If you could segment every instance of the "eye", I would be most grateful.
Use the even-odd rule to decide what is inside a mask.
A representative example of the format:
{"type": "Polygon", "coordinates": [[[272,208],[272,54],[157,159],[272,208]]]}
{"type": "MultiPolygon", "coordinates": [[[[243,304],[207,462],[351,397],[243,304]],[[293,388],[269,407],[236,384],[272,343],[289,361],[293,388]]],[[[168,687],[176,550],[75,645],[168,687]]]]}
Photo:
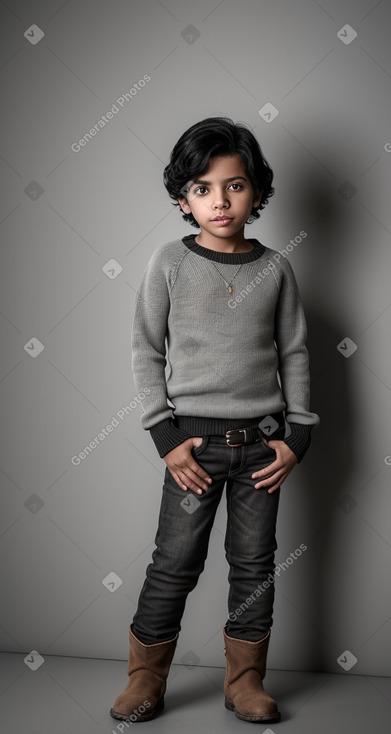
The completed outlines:
{"type": "MultiPolygon", "coordinates": [[[[195,193],[200,192],[202,190],[207,191],[206,187],[202,186],[200,186],[196,187],[193,191],[195,193]]],[[[203,195],[201,192],[201,196],[203,195]]]]}
{"type": "Polygon", "coordinates": [[[242,184],[233,182],[230,186],[234,186],[239,188],[238,189],[234,189],[234,190],[238,190],[243,189],[243,188],[242,184]]]}

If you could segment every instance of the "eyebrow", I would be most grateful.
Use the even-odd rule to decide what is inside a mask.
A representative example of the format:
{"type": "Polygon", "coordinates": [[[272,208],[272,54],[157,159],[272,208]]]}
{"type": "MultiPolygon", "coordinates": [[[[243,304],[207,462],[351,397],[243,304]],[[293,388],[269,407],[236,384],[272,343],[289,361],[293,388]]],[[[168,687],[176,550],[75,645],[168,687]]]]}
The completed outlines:
{"type": "MultiPolygon", "coordinates": [[[[247,182],[247,178],[244,177],[239,175],[240,176],[235,176],[225,179],[224,182],[227,182],[240,179],[247,182]]],[[[212,182],[204,180],[198,179],[192,181],[192,184],[194,184],[211,185],[212,182]]]]}

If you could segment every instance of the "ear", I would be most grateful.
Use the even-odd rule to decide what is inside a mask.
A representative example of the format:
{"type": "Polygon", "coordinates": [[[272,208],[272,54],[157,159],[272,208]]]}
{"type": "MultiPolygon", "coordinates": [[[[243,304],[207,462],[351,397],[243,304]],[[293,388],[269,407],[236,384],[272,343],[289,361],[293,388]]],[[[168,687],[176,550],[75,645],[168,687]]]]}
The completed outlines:
{"type": "Polygon", "coordinates": [[[264,189],[260,190],[261,189],[256,189],[254,196],[253,203],[253,207],[258,207],[260,203],[264,189]]]}
{"type": "Polygon", "coordinates": [[[186,198],[185,197],[181,197],[177,199],[180,206],[184,213],[189,214],[191,213],[191,209],[186,198]]]}

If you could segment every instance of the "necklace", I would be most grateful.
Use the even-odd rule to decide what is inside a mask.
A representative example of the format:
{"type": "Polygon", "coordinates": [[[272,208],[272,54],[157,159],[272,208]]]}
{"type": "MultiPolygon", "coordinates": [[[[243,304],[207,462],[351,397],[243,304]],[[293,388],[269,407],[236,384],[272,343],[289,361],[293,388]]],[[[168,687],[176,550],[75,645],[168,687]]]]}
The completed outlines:
{"type": "Polygon", "coordinates": [[[213,260],[211,262],[215,267],[219,274],[223,279],[227,288],[229,293],[231,294],[233,289],[232,288],[231,284],[242,266],[242,264],[240,264],[230,282],[228,284],[227,282],[222,274],[213,260]]]}

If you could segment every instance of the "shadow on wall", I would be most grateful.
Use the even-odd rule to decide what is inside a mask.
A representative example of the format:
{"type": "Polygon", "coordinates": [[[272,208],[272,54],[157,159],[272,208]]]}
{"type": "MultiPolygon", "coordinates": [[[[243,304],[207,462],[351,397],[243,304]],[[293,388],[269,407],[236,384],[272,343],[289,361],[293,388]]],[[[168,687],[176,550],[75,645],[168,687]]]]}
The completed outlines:
{"type": "MultiPolygon", "coordinates": [[[[322,174],[320,178],[307,176],[300,186],[300,206],[302,210],[302,221],[308,222],[311,244],[307,245],[301,268],[303,286],[301,290],[308,326],[307,344],[310,357],[311,391],[311,409],[320,415],[321,423],[312,433],[312,444],[305,458],[304,484],[302,506],[297,508],[297,513],[304,513],[309,550],[305,596],[302,606],[310,628],[309,635],[318,649],[305,651],[311,664],[307,669],[337,672],[336,658],[341,651],[332,629],[345,627],[345,620],[333,620],[335,596],[338,592],[339,575],[331,560],[335,558],[335,546],[338,542],[337,527],[341,519],[341,513],[349,511],[349,495],[346,488],[351,484],[355,449],[355,408],[358,398],[349,379],[349,362],[336,347],[349,335],[350,325],[343,311],[336,319],[335,302],[344,301],[339,290],[349,271],[345,265],[344,244],[352,242],[354,221],[349,201],[338,192],[339,182],[322,174]]],[[[319,151],[319,159],[328,161],[327,151],[319,151]]],[[[302,641],[298,641],[298,651],[302,646],[302,641]]]]}

